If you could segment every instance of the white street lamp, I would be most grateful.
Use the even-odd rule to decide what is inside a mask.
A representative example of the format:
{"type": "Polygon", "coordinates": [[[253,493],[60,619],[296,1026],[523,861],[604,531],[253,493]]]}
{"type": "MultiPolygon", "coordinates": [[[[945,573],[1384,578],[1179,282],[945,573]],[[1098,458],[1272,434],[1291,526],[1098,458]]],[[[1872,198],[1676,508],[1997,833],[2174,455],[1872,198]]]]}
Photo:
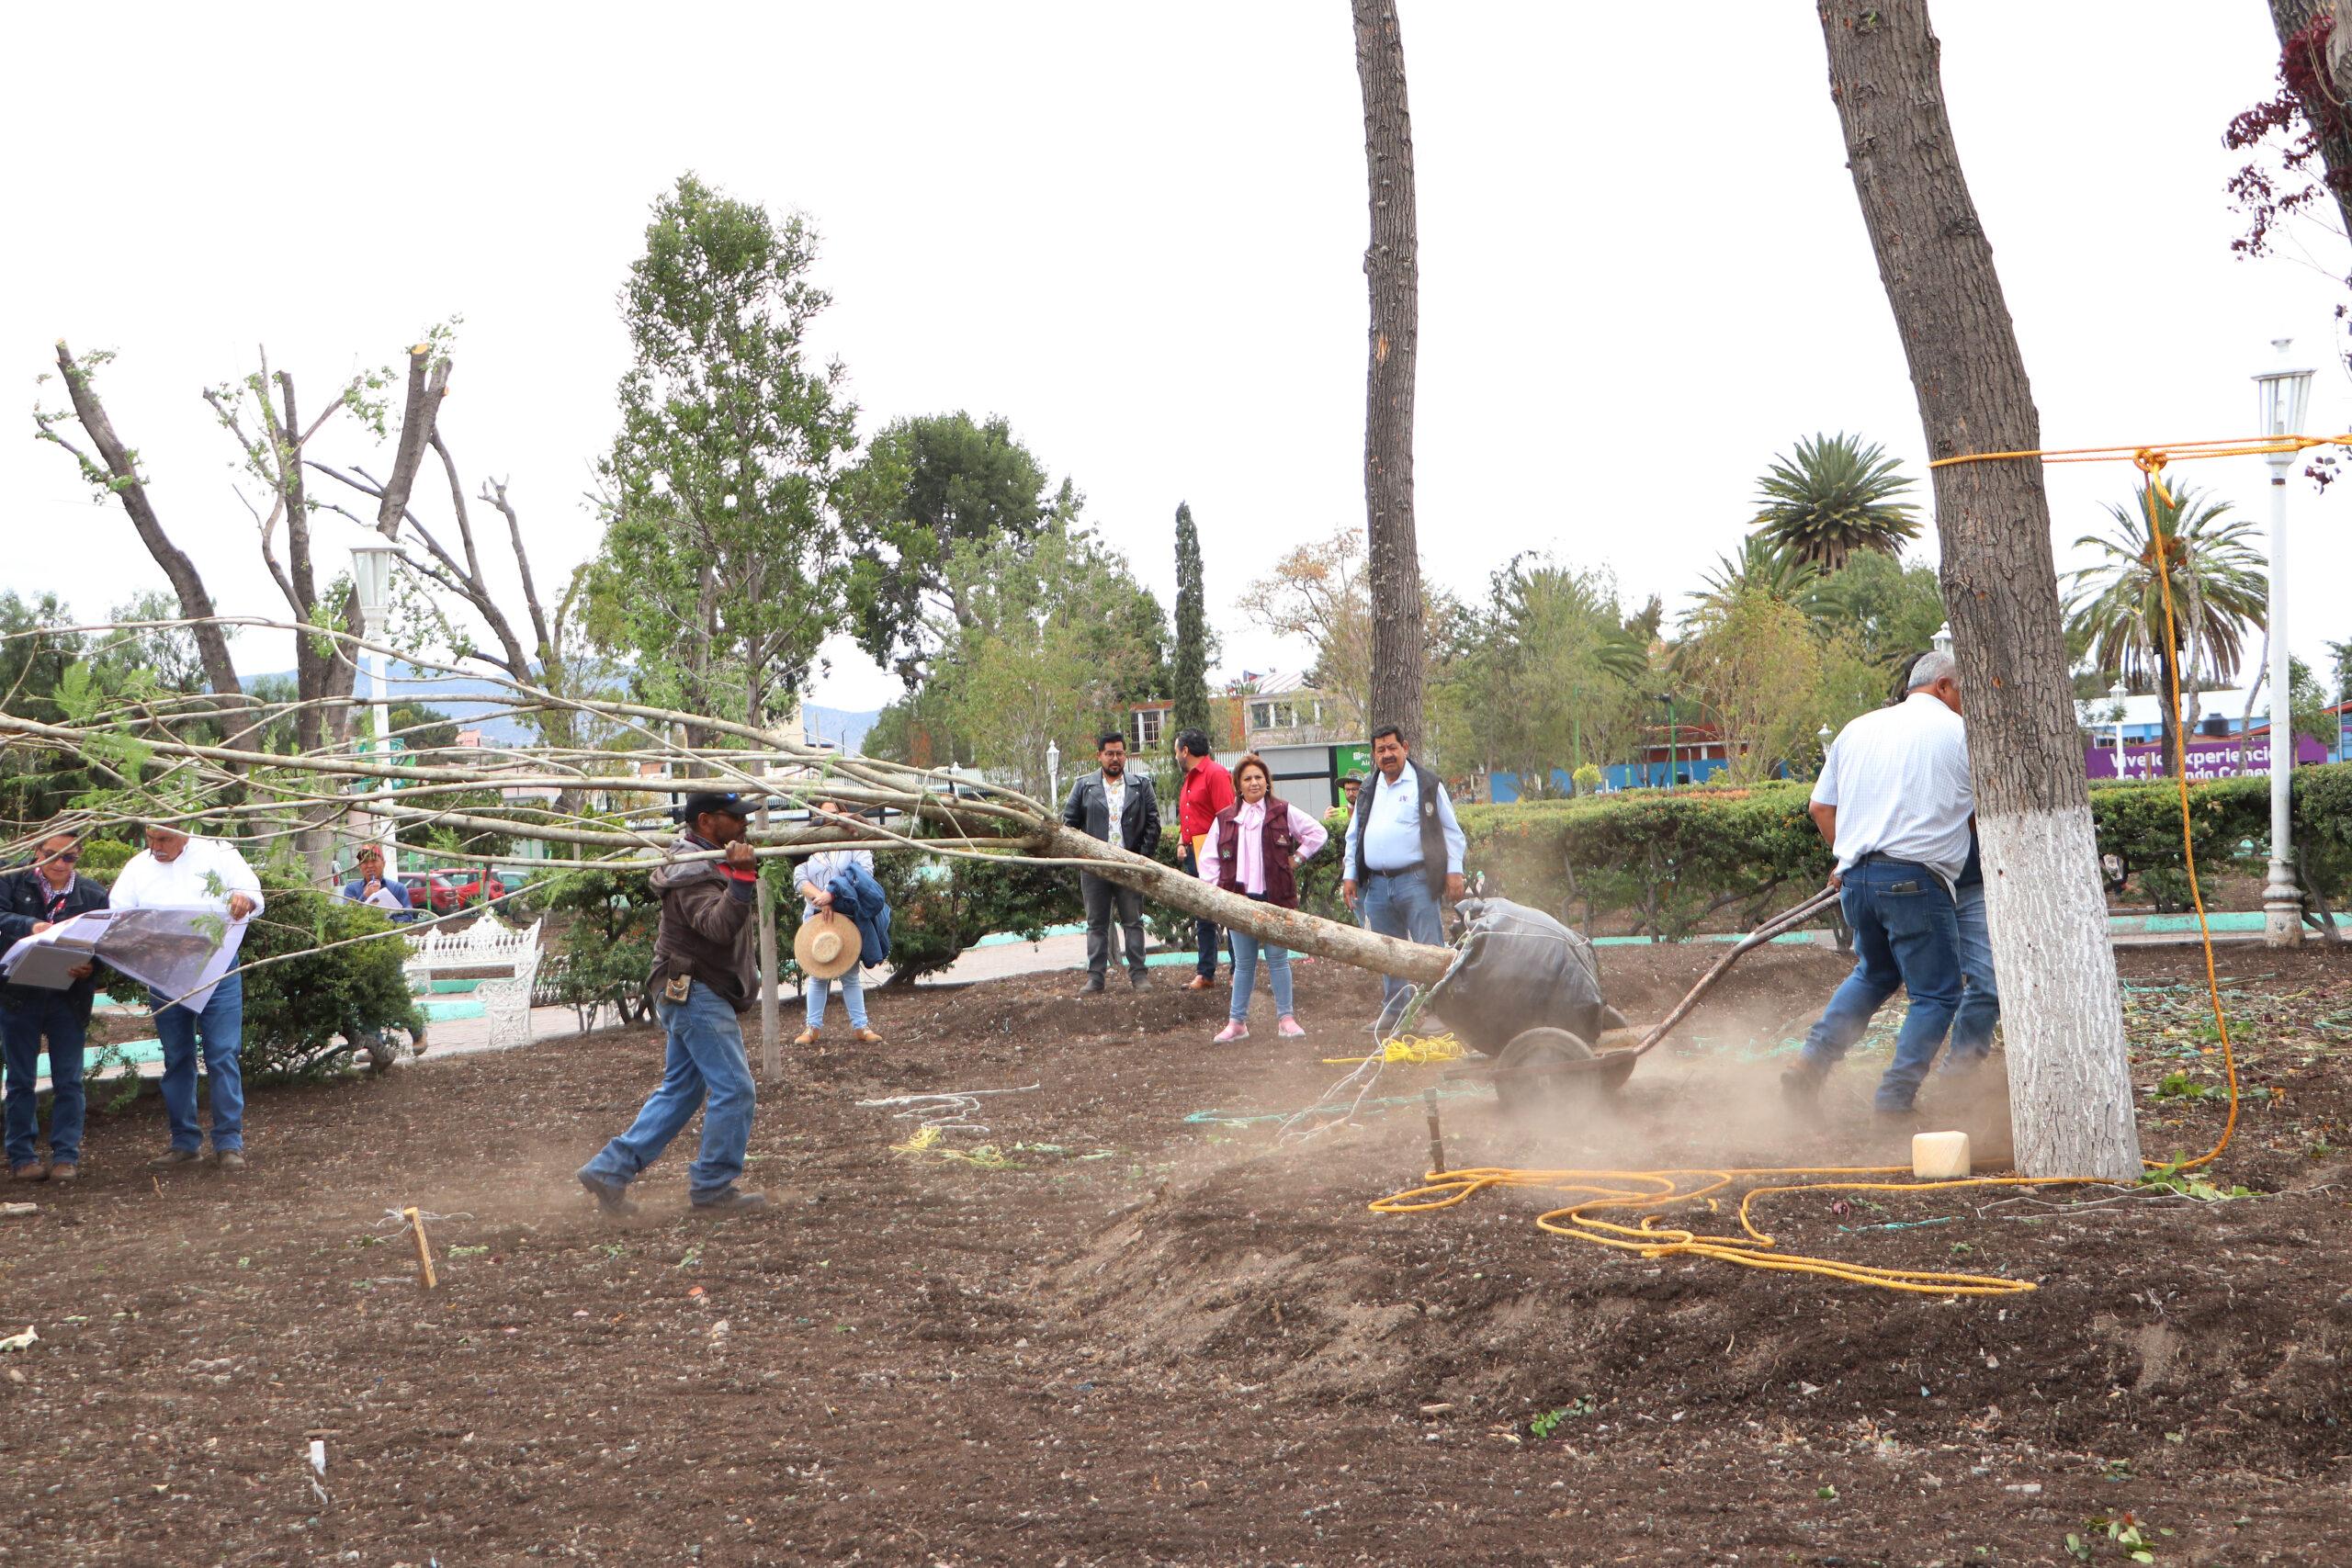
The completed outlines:
{"type": "MultiPolygon", "coordinates": [[[[2271,838],[2267,885],[2264,893],[2267,945],[2298,946],[2301,940],[2301,901],[2292,868],[2290,788],[2294,750],[2287,602],[2286,512],[2288,475],[2300,455],[2291,447],[2265,454],[2270,471],[2271,527],[2267,620],[2271,656],[2269,705],[2271,838]]],[[[2271,340],[2282,365],[2256,376],[2262,435],[2271,438],[2301,434],[2314,370],[2288,367],[2285,363],[2291,338],[2271,340]]]]}
{"type": "Polygon", "coordinates": [[[1046,755],[1049,776],[1049,795],[1056,804],[1059,802],[1058,781],[1058,773],[1061,758],[1057,744],[1049,739],[1046,755]]]}
{"type": "Polygon", "coordinates": [[[2126,778],[2124,726],[2125,711],[2124,705],[2129,694],[2124,682],[2119,678],[2110,687],[2109,694],[2113,705],[2114,719],[2114,744],[2116,774],[2119,779],[2126,778]]]}
{"type": "Polygon", "coordinates": [[[1939,627],[1931,639],[1931,647],[1936,651],[1946,654],[1953,653],[1954,644],[1950,624],[1947,620],[1939,627]]]}
{"type": "Polygon", "coordinates": [[[1823,754],[1821,771],[1826,771],[1827,751],[1834,739],[1834,734],[1830,727],[1825,722],[1816,732],[1816,738],[1823,754]]]}
{"type": "MultiPolygon", "coordinates": [[[[360,634],[369,643],[381,643],[388,626],[390,593],[399,550],[394,545],[386,543],[356,545],[352,548],[355,598],[361,620],[360,634]]],[[[363,657],[369,679],[369,701],[373,709],[374,743],[368,750],[380,760],[389,761],[390,727],[383,653],[371,649],[363,657]]],[[[388,875],[399,871],[393,822],[389,815],[372,815],[370,835],[381,844],[388,875]]],[[[390,789],[389,780],[380,787],[390,789]]]]}

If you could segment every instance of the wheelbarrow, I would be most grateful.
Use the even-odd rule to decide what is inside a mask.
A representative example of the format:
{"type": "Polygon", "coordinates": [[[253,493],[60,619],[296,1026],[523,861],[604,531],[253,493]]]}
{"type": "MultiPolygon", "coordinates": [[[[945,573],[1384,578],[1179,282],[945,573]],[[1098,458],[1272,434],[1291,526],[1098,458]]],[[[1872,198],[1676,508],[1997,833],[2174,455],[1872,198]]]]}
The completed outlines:
{"type": "Polygon", "coordinates": [[[1743,955],[1810,920],[1838,897],[1829,887],[1762,924],[1734,943],[1661,1021],[1640,1032],[1601,997],[1589,941],[1546,915],[1501,900],[1464,901],[1469,933],[1453,965],[1425,998],[1466,1044],[1486,1055],[1448,1070],[1447,1078],[1490,1082],[1503,1109],[1517,1111],[1565,1109],[1614,1094],[1627,1081],[1640,1058],[1663,1042],[1743,955]]]}

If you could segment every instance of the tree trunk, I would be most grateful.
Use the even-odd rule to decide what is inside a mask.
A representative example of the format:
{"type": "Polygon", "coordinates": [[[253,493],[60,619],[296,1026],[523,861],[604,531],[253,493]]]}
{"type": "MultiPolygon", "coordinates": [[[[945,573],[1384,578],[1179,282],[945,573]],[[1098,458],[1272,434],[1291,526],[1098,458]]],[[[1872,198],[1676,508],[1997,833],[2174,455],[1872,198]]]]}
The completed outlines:
{"type": "Polygon", "coordinates": [[[1405,67],[1395,0],[1352,0],[1356,58],[1363,106],[1370,195],[1371,235],[1364,260],[1371,306],[1365,471],[1373,642],[1370,725],[1396,724],[1408,748],[1420,740],[1423,701],[1423,615],[1412,497],[1413,410],[1418,325],[1417,222],[1405,67]]]}
{"type": "MultiPolygon", "coordinates": [[[[2331,120],[2306,111],[2306,118],[2320,133],[2318,144],[2324,164],[2324,176],[2319,182],[2334,197],[2348,233],[2352,233],[2352,140],[2335,129],[2331,120]]],[[[2290,39],[2311,24],[2315,16],[2332,7],[2333,0],[2269,0],[2269,8],[2282,53],[2290,39]]],[[[2332,78],[2339,97],[2352,101],[2352,72],[2330,72],[2322,60],[2319,73],[2324,81],[2332,78]]],[[[2342,40],[2332,37],[2330,53],[2343,61],[2342,40]]],[[[2338,30],[2345,25],[2339,18],[2338,30]]]]}
{"type": "MultiPolygon", "coordinates": [[[[1957,464],[1933,470],[1943,586],[1960,661],[1993,942],[2011,1048],[2012,1119],[2018,1170],[2030,1175],[2136,1179],[2141,1168],[2121,1010],[2071,691],[2042,472],[2036,459],[1957,464]]],[[[1861,209],[1906,355],[1932,457],[2040,448],[2039,417],[1989,245],[1963,179],[1939,81],[1939,52],[1924,0],[1819,0],[1831,85],[1861,209]]]]}
{"type": "Polygon", "coordinates": [[[114,479],[115,490],[141,540],[172,585],[185,618],[201,623],[191,628],[212,693],[233,701],[242,697],[242,688],[222,627],[212,619],[216,612],[194,562],[168,538],[138,475],[134,456],[117,434],[89,378],[74,358],[64,340],[56,343],[56,360],[77,417],[114,479]]]}

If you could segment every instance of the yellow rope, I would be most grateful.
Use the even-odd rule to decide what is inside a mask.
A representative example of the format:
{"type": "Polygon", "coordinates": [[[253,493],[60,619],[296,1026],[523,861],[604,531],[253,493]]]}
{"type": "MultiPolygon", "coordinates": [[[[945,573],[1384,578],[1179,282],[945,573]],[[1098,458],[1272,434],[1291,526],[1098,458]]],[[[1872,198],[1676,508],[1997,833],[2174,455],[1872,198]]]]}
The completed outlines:
{"type": "MultiPolygon", "coordinates": [[[[1767,1181],[1746,1191],[1736,1213],[1744,1236],[1712,1235],[1659,1224],[1656,1207],[1704,1201],[1715,1212],[1715,1195],[1742,1179],[1900,1176],[1907,1167],[1619,1170],[1476,1168],[1426,1174],[1423,1185],[1371,1202],[1375,1213],[1417,1213],[1451,1208],[1492,1187],[1551,1188],[1582,1197],[1536,1217],[1544,1231],[1646,1258],[1699,1257],[1769,1271],[1802,1273],[1917,1294],[1987,1296],[2030,1292],[2035,1283],[1998,1276],[1877,1267],[1780,1252],[1774,1236],[1756,1227],[1750,1209],[1758,1199],[1792,1192],[1925,1192],[2001,1187],[2034,1188],[2066,1185],[2129,1186],[2103,1178],[1975,1177],[1939,1181],[1767,1181]],[[1631,1226],[1597,1217],[1603,1211],[1645,1210],[1631,1226]]],[[[2168,461],[2300,451],[2324,446],[2352,446],[2349,434],[2327,437],[2293,436],[2172,443],[2158,446],[2086,447],[1962,455],[1933,460],[1929,468],[1988,460],[2038,458],[2046,463],[2132,460],[2146,477],[2145,495],[2169,647],[2180,646],[2159,501],[2174,503],[2160,473],[2168,461]]],[[[2212,1164],[2232,1142],[2239,1112],[2239,1083],[2195,861],[2184,744],[2170,760],[2178,795],[2186,868],[2198,919],[2210,997],[2229,1087],[2228,1117],[2219,1142],[2205,1154],[2170,1168],[2145,1161],[2152,1168],[2187,1170],[2212,1164]]],[[[2177,713],[2179,700],[2177,661],[2167,660],[2167,699],[2177,713]]],[[[2274,720],[2271,743],[2282,743],[2274,720]]]]}
{"type": "MultiPolygon", "coordinates": [[[[1386,1041],[1379,1059],[1386,1065],[1427,1066],[1464,1060],[1466,1053],[1460,1041],[1452,1032],[1431,1036],[1398,1035],[1386,1041]]],[[[1375,1060],[1371,1056],[1321,1058],[1323,1065],[1359,1066],[1375,1060]]]]}

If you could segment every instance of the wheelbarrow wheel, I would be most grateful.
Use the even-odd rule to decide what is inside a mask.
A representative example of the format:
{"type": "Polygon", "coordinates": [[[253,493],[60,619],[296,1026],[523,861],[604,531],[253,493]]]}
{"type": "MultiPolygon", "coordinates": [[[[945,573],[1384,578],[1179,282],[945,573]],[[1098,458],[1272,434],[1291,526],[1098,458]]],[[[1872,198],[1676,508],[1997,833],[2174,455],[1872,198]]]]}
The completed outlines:
{"type": "Polygon", "coordinates": [[[1594,1104],[1617,1091],[1629,1075],[1635,1062],[1631,1053],[1611,1053],[1625,1059],[1591,1069],[1574,1070],[1572,1065],[1594,1060],[1595,1054],[1583,1039],[1568,1031],[1548,1026],[1523,1031],[1510,1041],[1495,1062],[1497,1100],[1506,1111],[1531,1111],[1573,1110],[1594,1104]]]}

